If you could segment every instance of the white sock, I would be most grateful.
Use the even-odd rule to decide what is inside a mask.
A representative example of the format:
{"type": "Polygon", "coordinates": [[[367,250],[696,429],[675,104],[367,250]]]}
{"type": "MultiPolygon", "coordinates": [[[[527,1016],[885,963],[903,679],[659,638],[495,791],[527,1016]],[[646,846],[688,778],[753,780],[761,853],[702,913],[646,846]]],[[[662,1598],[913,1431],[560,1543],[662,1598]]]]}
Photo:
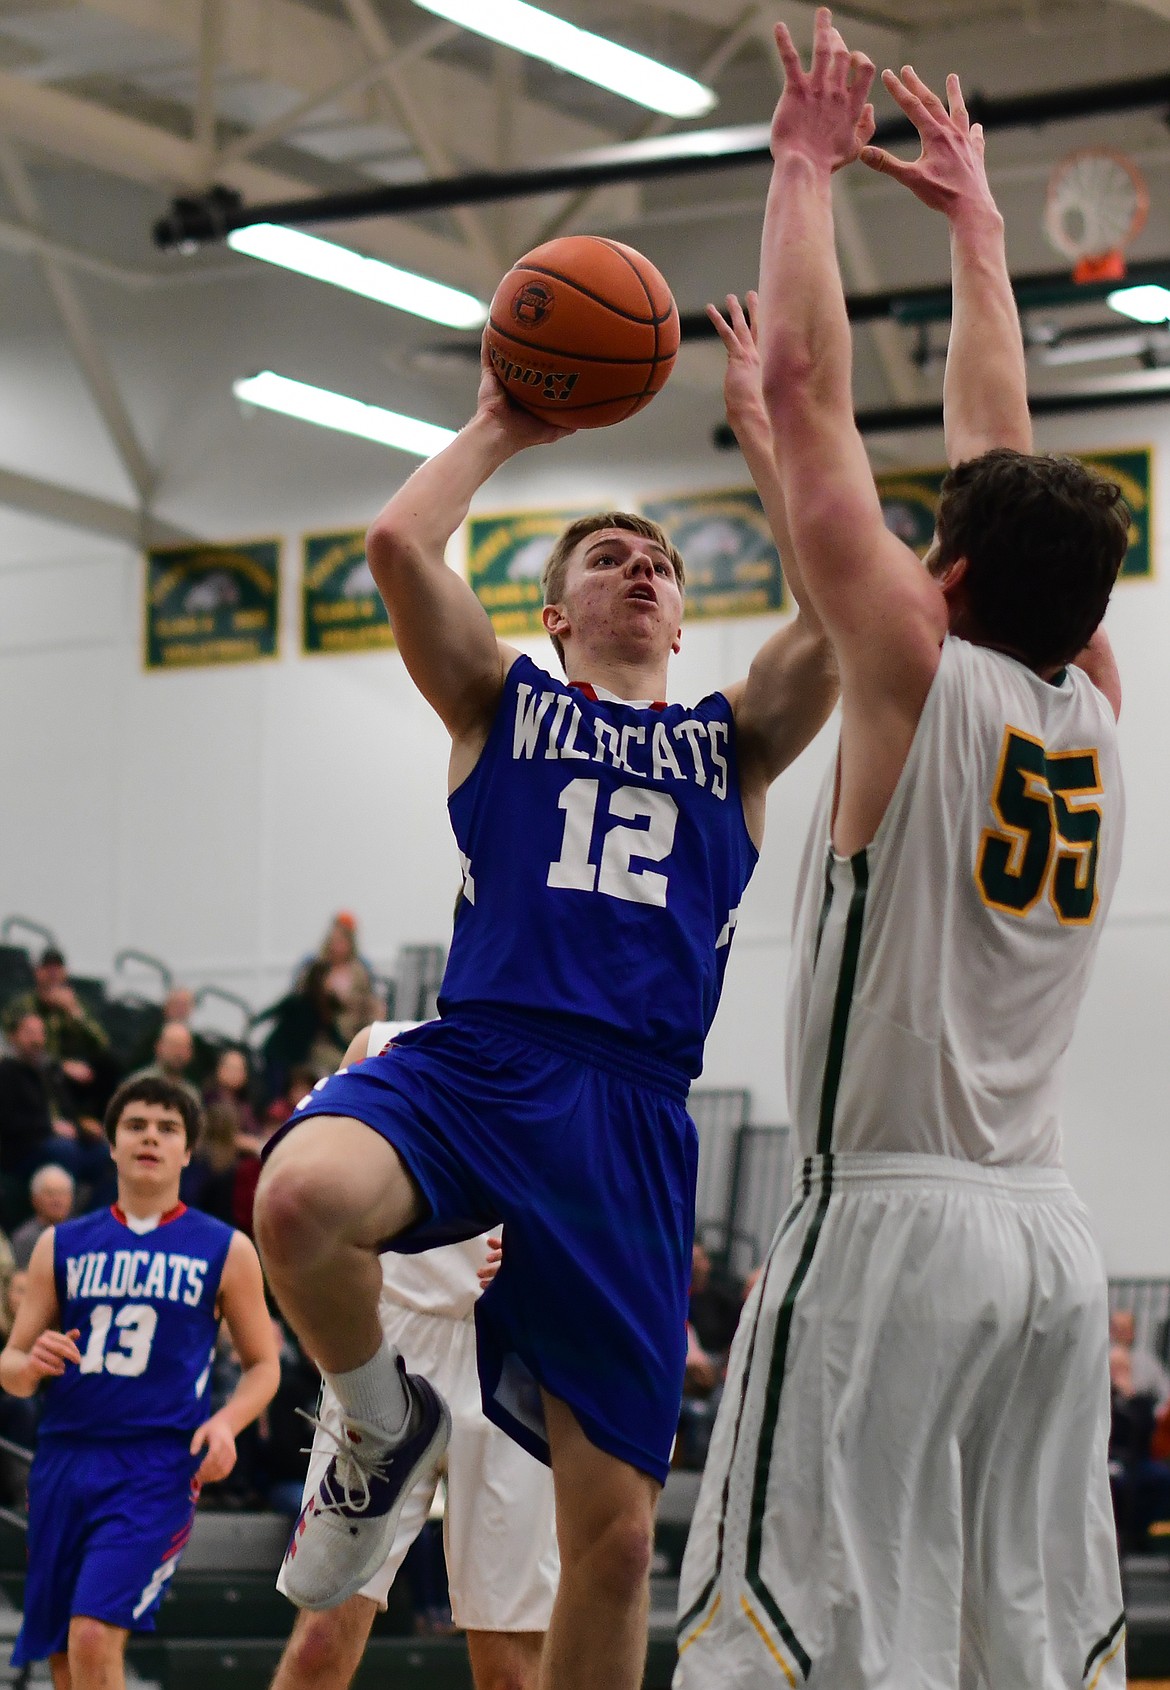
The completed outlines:
{"type": "Polygon", "coordinates": [[[349,1371],[324,1375],[337,1397],[346,1417],[378,1428],[394,1439],[405,1429],[411,1405],[397,1365],[397,1351],[387,1340],[367,1362],[349,1371]]]}

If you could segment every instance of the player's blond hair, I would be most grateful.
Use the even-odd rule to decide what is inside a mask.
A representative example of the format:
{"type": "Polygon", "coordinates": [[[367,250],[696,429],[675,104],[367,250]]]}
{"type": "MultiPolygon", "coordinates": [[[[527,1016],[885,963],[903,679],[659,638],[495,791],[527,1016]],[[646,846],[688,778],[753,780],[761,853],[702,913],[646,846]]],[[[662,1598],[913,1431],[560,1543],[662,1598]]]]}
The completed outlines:
{"type": "MultiPolygon", "coordinates": [[[[660,525],[645,517],[633,513],[612,511],[581,516],[570,523],[558,538],[545,564],[541,579],[544,605],[559,603],[563,594],[569,560],[576,547],[591,534],[611,528],[631,533],[654,542],[664,550],[672,565],[679,588],[685,590],[685,566],[683,558],[660,525]]],[[[550,636],[558,657],[564,667],[563,644],[556,635],[550,636]]]]}

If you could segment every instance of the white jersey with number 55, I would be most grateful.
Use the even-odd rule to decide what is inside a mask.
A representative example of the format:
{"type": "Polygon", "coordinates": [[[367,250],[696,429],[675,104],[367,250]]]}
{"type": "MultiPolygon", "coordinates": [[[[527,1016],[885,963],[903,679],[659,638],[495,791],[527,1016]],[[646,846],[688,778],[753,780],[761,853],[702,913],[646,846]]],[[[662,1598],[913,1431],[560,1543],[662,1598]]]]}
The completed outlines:
{"type": "Polygon", "coordinates": [[[828,774],[801,866],[788,1008],[789,1091],[797,1156],[859,1152],[931,1154],[991,1165],[1060,1164],[1059,1108],[1063,1065],[1119,869],[1125,812],[1115,722],[1110,705],[1083,672],[1071,666],[1047,683],[1010,656],[948,636],[901,778],[871,846],[850,858],[837,857],[829,845],[836,771],[828,774]]]}

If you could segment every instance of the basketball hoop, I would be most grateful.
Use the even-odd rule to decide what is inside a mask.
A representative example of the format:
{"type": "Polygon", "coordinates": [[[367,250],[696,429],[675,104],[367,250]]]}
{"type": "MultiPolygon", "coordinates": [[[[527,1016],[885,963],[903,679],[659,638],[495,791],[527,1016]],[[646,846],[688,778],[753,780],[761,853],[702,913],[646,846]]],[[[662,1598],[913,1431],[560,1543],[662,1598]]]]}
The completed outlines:
{"type": "Polygon", "coordinates": [[[1056,250],[1074,261],[1073,280],[1079,283],[1122,279],[1125,274],[1125,250],[1145,225],[1149,207],[1149,194],[1145,179],[1135,162],[1123,153],[1109,149],[1076,150],[1057,163],[1049,179],[1042,226],[1049,241],[1056,250]]]}

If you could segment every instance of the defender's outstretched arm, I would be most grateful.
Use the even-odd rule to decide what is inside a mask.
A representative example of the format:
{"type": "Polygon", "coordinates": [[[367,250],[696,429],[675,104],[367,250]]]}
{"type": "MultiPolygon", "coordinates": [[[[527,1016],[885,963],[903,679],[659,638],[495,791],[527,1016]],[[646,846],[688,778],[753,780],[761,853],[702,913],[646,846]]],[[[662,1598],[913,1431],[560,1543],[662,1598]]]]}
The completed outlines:
{"type": "Polygon", "coordinates": [[[761,259],[761,339],[764,391],[791,530],[809,598],[834,643],[848,710],[851,689],[862,708],[870,695],[881,708],[899,700],[915,721],[936,666],[947,619],[942,595],[910,551],[886,529],[868,458],[854,418],[851,381],[852,343],[834,241],[831,178],[834,170],[856,158],[867,135],[867,97],[874,68],[862,54],[850,54],[823,7],[817,15],[813,65],[806,76],[786,26],[777,25],[776,36],[785,71],[785,88],[772,125],[774,169],[766,210],[761,259]]]}
{"type": "Polygon", "coordinates": [[[882,83],[918,131],[922,147],[918,159],[909,162],[869,145],[859,155],[865,164],[905,185],[927,206],[946,215],[950,233],[953,309],[944,384],[944,425],[948,462],[955,465],[997,446],[1032,451],[1032,426],[1028,408],[1025,351],[1007,264],[1003,220],[987,182],[982,124],[971,124],[957,75],[948,75],[946,105],[908,65],[899,76],[890,70],[883,72],[882,83]]]}
{"type": "Polygon", "coordinates": [[[837,699],[836,667],[828,641],[807,597],[788,525],[783,492],[776,464],[772,433],[763,398],[757,337],[758,298],[754,291],[748,293],[746,315],[736,295],[727,295],[726,317],[710,304],[706,310],[726,349],[728,360],[724,388],[727,416],[748,465],[784,567],[785,579],[797,603],[799,616],[768,639],[756,655],[746,679],[724,690],[735,714],[741,776],[741,790],[753,839],[761,837],[766,788],[810,742],[827,718],[837,699]]]}

